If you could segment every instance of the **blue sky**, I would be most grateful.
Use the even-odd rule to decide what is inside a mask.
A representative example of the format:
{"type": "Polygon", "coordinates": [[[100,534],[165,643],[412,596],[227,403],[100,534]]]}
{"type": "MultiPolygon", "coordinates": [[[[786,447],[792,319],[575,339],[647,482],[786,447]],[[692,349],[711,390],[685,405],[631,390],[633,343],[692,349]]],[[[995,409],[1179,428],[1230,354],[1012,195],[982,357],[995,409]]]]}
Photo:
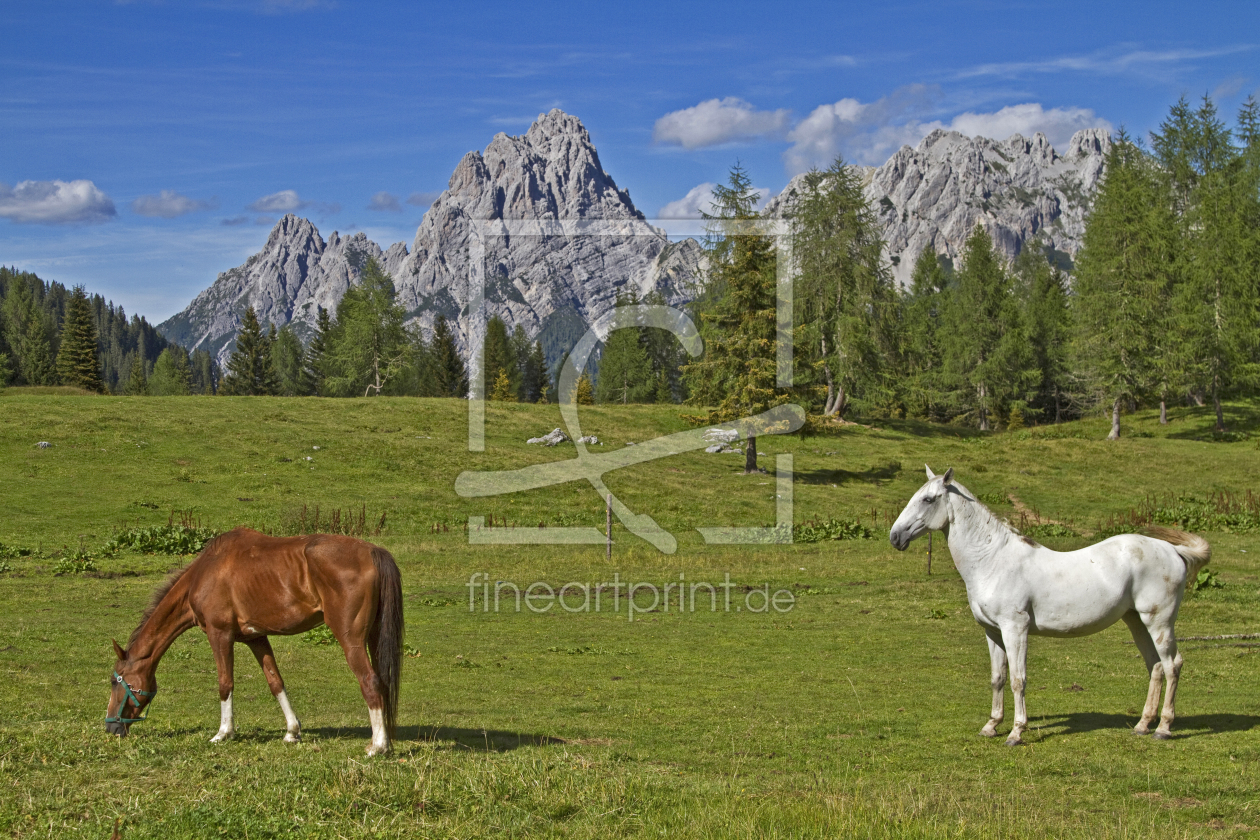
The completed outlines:
{"type": "Polygon", "coordinates": [[[558,106],[584,120],[607,170],[647,216],[693,214],[707,184],[722,180],[738,158],[761,188],[777,192],[795,172],[842,154],[853,163],[874,164],[938,126],[999,137],[1042,130],[1059,146],[1080,126],[1121,127],[1140,137],[1158,126],[1177,97],[1212,94],[1230,123],[1244,97],[1260,89],[1260,4],[1252,2],[1029,3],[1005,2],[523,4],[519,3],[438,4],[292,0],[205,0],[67,3],[2,0],[5,42],[0,65],[0,262],[103,294],[156,322],[180,310],[220,272],[239,264],[263,244],[274,220],[287,209],[312,218],[323,234],[362,230],[383,246],[412,239],[425,207],[467,150],[483,149],[498,131],[519,135],[539,113],[558,106]]]}

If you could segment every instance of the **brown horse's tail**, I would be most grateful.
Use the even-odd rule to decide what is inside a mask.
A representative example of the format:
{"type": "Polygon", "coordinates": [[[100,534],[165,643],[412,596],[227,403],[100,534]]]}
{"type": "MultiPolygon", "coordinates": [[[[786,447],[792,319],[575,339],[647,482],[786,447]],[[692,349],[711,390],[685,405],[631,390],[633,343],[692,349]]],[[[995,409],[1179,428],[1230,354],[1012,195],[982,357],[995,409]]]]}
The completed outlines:
{"type": "Polygon", "coordinates": [[[372,546],[371,555],[377,574],[378,598],[377,625],[377,643],[373,658],[373,666],[382,685],[386,728],[392,740],[395,729],[401,671],[402,647],[404,636],[404,621],[402,591],[400,573],[396,563],[390,552],[378,546],[372,546]]]}
{"type": "Polygon", "coordinates": [[[1187,573],[1187,587],[1192,588],[1201,569],[1209,563],[1211,556],[1211,549],[1209,543],[1199,535],[1161,526],[1150,526],[1143,531],[1147,535],[1172,544],[1186,565],[1187,573]]]}

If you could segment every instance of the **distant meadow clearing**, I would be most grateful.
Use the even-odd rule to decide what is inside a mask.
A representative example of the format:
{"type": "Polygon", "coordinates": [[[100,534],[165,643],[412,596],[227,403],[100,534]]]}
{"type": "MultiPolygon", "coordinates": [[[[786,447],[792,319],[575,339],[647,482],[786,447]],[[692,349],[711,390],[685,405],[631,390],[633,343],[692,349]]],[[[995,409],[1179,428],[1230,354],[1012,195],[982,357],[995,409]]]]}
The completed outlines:
{"type": "MultiPolygon", "coordinates": [[[[874,421],[759,439],[763,476],[742,476],[742,456],[692,452],[607,473],[608,488],[636,514],[647,514],[678,539],[677,553],[665,555],[614,522],[611,564],[602,545],[469,545],[469,516],[526,534],[558,527],[604,528],[604,502],[585,481],[492,498],[462,499],[454,490],[457,475],[575,458],[573,443],[548,448],[524,443],[563,424],[556,405],[487,405],[485,452],[468,452],[468,403],[428,399],[122,398],[10,389],[0,394],[0,705],[0,830],[13,837],[107,837],[119,818],[123,837],[839,836],[872,837],[1244,837],[1260,832],[1260,525],[1254,496],[1260,453],[1260,405],[1226,404],[1227,435],[1214,434],[1212,409],[1172,409],[1167,427],[1149,410],[1122,417],[1122,440],[1106,442],[1109,417],[991,434],[907,421],[874,421]],[[237,648],[235,742],[210,745],[219,717],[214,663],[201,630],[186,632],[163,658],[152,714],[121,741],[103,731],[114,639],[125,642],[155,587],[190,559],[177,539],[160,545],[139,537],[246,525],[277,535],[336,527],[388,547],[402,568],[407,626],[399,735],[392,756],[367,760],[367,711],[340,650],[319,633],[272,639],[305,740],[283,744],[284,719],[248,651],[237,648]],[[1010,749],[977,735],[989,711],[988,654],[943,540],[936,536],[929,576],[926,539],[899,554],[887,542],[888,525],[924,479],[923,463],[954,474],[998,513],[1053,548],[1073,548],[1156,515],[1193,517],[1215,551],[1206,577],[1183,604],[1177,627],[1185,660],[1171,742],[1133,736],[1148,676],[1123,624],[1078,640],[1030,639],[1027,746],[1010,749]],[[706,545],[697,527],[774,525],[776,513],[775,457],[793,455],[793,524],[810,541],[787,545],[706,545]],[[624,583],[732,586],[667,609],[641,591],[636,614],[609,604],[613,577],[624,583]],[[475,579],[546,593],[579,583],[603,593],[598,612],[576,587],[517,611],[510,592],[495,606],[475,579]],[[761,594],[791,593],[768,607],[761,594]]],[[[582,428],[612,450],[690,428],[677,406],[582,406],[582,428]]]]}

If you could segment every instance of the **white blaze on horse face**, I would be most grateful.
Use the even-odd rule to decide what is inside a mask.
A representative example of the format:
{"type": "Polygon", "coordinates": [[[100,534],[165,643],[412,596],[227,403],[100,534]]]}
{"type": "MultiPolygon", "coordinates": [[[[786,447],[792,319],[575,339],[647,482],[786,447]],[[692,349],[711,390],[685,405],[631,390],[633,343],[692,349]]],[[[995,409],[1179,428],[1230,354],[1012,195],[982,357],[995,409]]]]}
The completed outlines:
{"type": "Polygon", "coordinates": [[[217,733],[211,740],[211,742],[220,742],[230,740],[234,735],[232,700],[232,695],[230,692],[226,700],[221,701],[221,724],[217,733]]]}

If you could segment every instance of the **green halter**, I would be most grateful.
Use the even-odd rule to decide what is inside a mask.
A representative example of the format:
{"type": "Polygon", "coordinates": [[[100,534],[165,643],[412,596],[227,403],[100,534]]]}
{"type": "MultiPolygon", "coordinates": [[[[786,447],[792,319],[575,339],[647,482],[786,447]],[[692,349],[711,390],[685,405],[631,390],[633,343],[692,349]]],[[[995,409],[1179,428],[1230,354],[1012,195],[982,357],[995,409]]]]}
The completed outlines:
{"type": "Polygon", "coordinates": [[[120,706],[117,715],[105,717],[105,723],[119,722],[128,724],[145,720],[147,716],[147,709],[141,717],[133,718],[125,718],[121,716],[127,700],[131,701],[138,710],[142,706],[137,695],[149,698],[156,696],[156,691],[135,690],[125,681],[121,675],[116,672],[112,675],[115,681],[126,689],[126,697],[120,706]]]}

